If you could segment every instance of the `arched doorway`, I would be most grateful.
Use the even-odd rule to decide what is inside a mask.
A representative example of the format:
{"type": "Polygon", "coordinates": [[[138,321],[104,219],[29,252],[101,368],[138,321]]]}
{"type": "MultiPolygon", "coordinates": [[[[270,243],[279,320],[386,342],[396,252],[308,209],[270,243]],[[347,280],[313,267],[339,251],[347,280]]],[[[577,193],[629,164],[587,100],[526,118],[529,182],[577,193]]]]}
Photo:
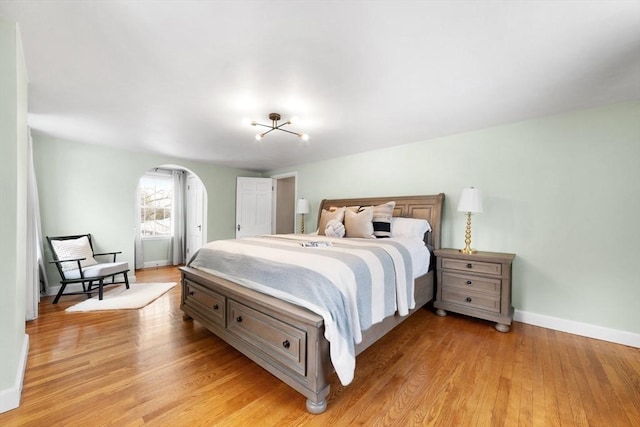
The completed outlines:
{"type": "Polygon", "coordinates": [[[180,265],[186,263],[195,252],[205,243],[207,234],[207,196],[205,186],[197,175],[184,167],[173,165],[161,165],[148,170],[139,180],[136,193],[135,269],[150,268],[171,265],[180,265]]]}

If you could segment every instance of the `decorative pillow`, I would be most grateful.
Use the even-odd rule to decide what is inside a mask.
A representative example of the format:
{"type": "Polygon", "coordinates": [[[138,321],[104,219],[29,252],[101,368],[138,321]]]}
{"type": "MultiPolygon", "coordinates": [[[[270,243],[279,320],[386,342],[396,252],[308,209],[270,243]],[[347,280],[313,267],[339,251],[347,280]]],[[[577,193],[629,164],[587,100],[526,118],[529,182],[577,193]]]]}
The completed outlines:
{"type": "Polygon", "coordinates": [[[422,219],[413,218],[393,217],[391,223],[391,237],[405,237],[417,239],[422,241],[426,232],[431,230],[430,224],[426,220],[422,219]]]}
{"type": "Polygon", "coordinates": [[[338,208],[333,212],[323,209],[321,213],[321,216],[318,223],[318,235],[325,235],[325,230],[329,221],[333,220],[337,220],[338,222],[342,222],[344,218],[345,210],[344,208],[338,208]]]}
{"type": "MultiPolygon", "coordinates": [[[[85,260],[81,261],[81,266],[85,267],[97,264],[97,262],[93,257],[93,253],[87,236],[82,236],[81,238],[64,240],[52,240],[51,243],[54,250],[59,260],[85,258],[85,260]]],[[[62,271],[76,270],[78,267],[77,261],[61,263],[62,271]]]]}
{"type": "Polygon", "coordinates": [[[345,233],[345,227],[342,222],[334,219],[329,221],[325,230],[325,235],[329,237],[335,237],[340,238],[344,237],[345,233]]]}
{"type": "Polygon", "coordinates": [[[373,233],[373,226],[372,222],[373,216],[373,207],[369,207],[365,208],[360,208],[360,212],[356,213],[346,209],[344,221],[346,232],[346,237],[351,238],[374,238],[373,233]]]}
{"type": "Polygon", "coordinates": [[[393,201],[378,205],[373,207],[373,217],[372,221],[374,230],[373,235],[377,238],[387,238],[391,237],[391,222],[395,205],[395,201],[393,201]]]}

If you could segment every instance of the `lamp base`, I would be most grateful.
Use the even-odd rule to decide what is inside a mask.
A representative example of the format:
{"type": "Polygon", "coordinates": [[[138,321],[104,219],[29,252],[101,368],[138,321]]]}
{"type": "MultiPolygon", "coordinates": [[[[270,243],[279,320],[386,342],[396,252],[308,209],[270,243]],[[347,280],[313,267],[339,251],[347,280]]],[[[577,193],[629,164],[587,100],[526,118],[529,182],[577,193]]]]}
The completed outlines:
{"type": "Polygon", "coordinates": [[[471,212],[467,212],[467,220],[465,236],[465,248],[458,251],[461,253],[466,254],[473,254],[477,253],[477,250],[471,248],[471,212]]]}
{"type": "Polygon", "coordinates": [[[466,249],[461,249],[460,248],[459,253],[466,254],[476,254],[478,251],[475,249],[470,249],[464,248],[466,249]]]}

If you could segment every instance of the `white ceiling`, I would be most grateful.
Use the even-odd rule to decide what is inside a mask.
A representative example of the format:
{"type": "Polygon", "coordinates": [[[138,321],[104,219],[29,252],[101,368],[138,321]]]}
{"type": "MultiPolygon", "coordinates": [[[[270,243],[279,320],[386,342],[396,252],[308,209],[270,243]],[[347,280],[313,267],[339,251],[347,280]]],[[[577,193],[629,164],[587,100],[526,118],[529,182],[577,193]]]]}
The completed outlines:
{"type": "Polygon", "coordinates": [[[240,1],[0,1],[0,14],[19,22],[29,77],[29,123],[36,132],[85,143],[105,145],[257,170],[266,170],[442,136],[567,111],[640,98],[640,1],[240,1]],[[254,138],[257,128],[241,123],[244,118],[267,123],[270,111],[301,118],[291,129],[311,134],[308,143],[284,132],[273,132],[257,143],[254,138]]]}

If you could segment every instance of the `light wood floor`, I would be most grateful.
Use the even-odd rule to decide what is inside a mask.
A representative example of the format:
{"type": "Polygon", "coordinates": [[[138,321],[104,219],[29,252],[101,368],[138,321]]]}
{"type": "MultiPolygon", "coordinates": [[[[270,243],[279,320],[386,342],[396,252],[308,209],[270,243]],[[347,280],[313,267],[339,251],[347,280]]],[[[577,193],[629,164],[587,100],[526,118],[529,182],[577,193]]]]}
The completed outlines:
{"type": "MultiPolygon", "coordinates": [[[[314,416],[306,412],[304,398],[204,329],[198,322],[183,320],[179,307],[180,291],[177,287],[142,310],[89,313],[67,313],[63,310],[84,297],[65,297],[55,307],[49,298],[40,304],[41,318],[26,324],[31,343],[20,408],[0,414],[0,426],[96,426],[100,425],[217,426],[361,425],[518,426],[640,426],[640,350],[518,323],[506,334],[496,332],[491,323],[455,315],[440,318],[427,309],[421,310],[358,357],[355,382],[343,388],[333,375],[327,412],[314,416]]],[[[176,268],[165,268],[135,273],[139,282],[180,281],[176,268]]]]}

